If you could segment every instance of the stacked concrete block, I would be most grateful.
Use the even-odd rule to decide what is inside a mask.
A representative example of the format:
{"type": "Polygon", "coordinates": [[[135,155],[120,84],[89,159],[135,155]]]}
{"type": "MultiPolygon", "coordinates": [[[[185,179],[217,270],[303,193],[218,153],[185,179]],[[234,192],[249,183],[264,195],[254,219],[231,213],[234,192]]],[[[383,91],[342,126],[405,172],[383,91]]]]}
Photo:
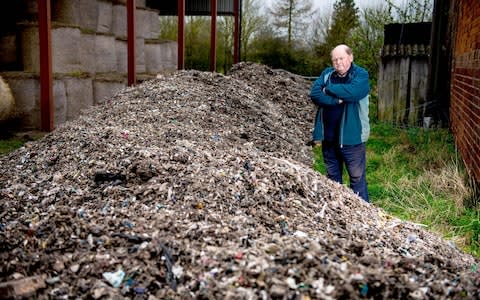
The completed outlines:
{"type": "Polygon", "coordinates": [[[59,0],[51,2],[52,10],[51,17],[52,21],[65,24],[79,24],[80,18],[79,11],[80,13],[79,0],[59,0]]]}
{"type": "Polygon", "coordinates": [[[95,52],[96,72],[101,73],[105,73],[110,72],[114,73],[117,72],[117,63],[115,47],[115,37],[111,35],[107,35],[97,34],[95,37],[95,52]]]}
{"type": "Polygon", "coordinates": [[[53,97],[54,101],[53,100],[54,112],[54,125],[55,127],[67,121],[67,103],[66,98],[67,93],[64,82],[58,80],[54,80],[52,88],[53,97]]]}
{"type": "Polygon", "coordinates": [[[15,34],[7,34],[9,35],[1,36],[0,39],[0,65],[3,65],[8,67],[12,67],[17,64],[17,56],[16,45],[17,41],[16,36],[15,34]]]}
{"type": "Polygon", "coordinates": [[[117,63],[117,70],[119,73],[126,74],[128,71],[128,59],[127,40],[125,39],[118,39],[118,37],[115,41],[115,48],[117,63]]]}
{"type": "Polygon", "coordinates": [[[146,39],[158,39],[160,32],[160,22],[158,12],[153,10],[143,9],[137,9],[136,14],[137,25],[136,30],[137,36],[142,37],[146,39]]]}
{"type": "Polygon", "coordinates": [[[78,24],[82,29],[86,29],[91,31],[95,31],[97,29],[97,25],[99,13],[98,8],[98,0],[74,0],[78,2],[78,12],[80,16],[78,24]]]}
{"type": "Polygon", "coordinates": [[[94,105],[93,90],[93,83],[91,78],[79,78],[67,77],[62,80],[64,82],[65,88],[67,92],[66,97],[66,102],[67,106],[66,117],[67,120],[72,120],[78,117],[82,111],[90,106],[94,105]]]}
{"type": "Polygon", "coordinates": [[[93,84],[93,88],[94,96],[93,94],[94,104],[102,104],[109,101],[112,96],[113,95],[121,90],[126,87],[125,81],[121,80],[116,80],[109,78],[111,79],[98,79],[94,80],[93,84]]]}
{"type": "Polygon", "coordinates": [[[80,28],[66,27],[59,27],[57,28],[52,28],[51,32],[52,38],[52,69],[54,73],[67,73],[83,71],[83,65],[80,58],[81,40],[80,28]]]}
{"type": "Polygon", "coordinates": [[[168,41],[148,40],[145,44],[145,56],[146,72],[153,74],[158,73],[169,70],[174,70],[176,66],[177,62],[177,42],[168,41]]]}
{"type": "Polygon", "coordinates": [[[126,9],[125,5],[118,4],[114,4],[112,8],[112,34],[116,36],[117,37],[123,38],[127,37],[127,16],[126,9]]]}
{"type": "MultiPolygon", "coordinates": [[[[77,117],[84,108],[105,102],[115,93],[126,86],[126,76],[128,72],[127,19],[126,0],[52,0],[52,21],[51,25],[53,86],[55,126],[77,117]]],[[[38,24],[38,0],[25,0],[25,11],[20,13],[25,22],[21,24],[15,24],[18,32],[0,35],[0,71],[15,71],[26,72],[22,75],[5,76],[5,80],[9,83],[18,105],[19,113],[25,117],[25,127],[30,128],[40,128],[40,97],[39,82],[40,62],[38,24]]],[[[135,20],[136,48],[135,56],[136,72],[145,79],[164,71],[176,69],[177,59],[177,42],[160,42],[158,38],[160,33],[160,24],[158,11],[146,7],[146,0],[136,0],[135,20]]]]}
{"type": "Polygon", "coordinates": [[[146,29],[147,34],[146,34],[145,38],[150,39],[158,39],[160,35],[160,27],[161,29],[160,22],[158,12],[156,11],[149,10],[148,13],[148,23],[150,24],[146,29]]]}
{"type": "Polygon", "coordinates": [[[39,60],[39,45],[38,26],[31,26],[27,24],[23,24],[19,27],[21,27],[20,42],[22,46],[21,60],[21,64],[23,67],[23,71],[28,72],[34,72],[38,73],[40,69],[39,60]]]}
{"type": "Polygon", "coordinates": [[[17,74],[6,74],[4,78],[9,84],[11,90],[15,98],[16,108],[17,114],[22,118],[24,128],[40,128],[40,93],[39,78],[35,76],[31,76],[15,73],[17,74]]]}
{"type": "Polygon", "coordinates": [[[135,60],[136,68],[136,72],[139,73],[143,73],[146,71],[145,56],[145,40],[142,38],[137,38],[136,41],[136,51],[135,55],[136,59],[135,60]]]}
{"type": "MultiPolygon", "coordinates": [[[[51,28],[52,45],[56,45],[52,49],[52,71],[55,73],[65,73],[82,71],[82,63],[80,59],[80,50],[81,34],[79,28],[67,27],[51,28]]],[[[39,44],[38,27],[26,24],[22,32],[21,31],[22,57],[22,63],[24,71],[36,73],[40,72],[40,61],[39,44]]]]}
{"type": "Polygon", "coordinates": [[[160,31],[160,23],[158,14],[156,11],[143,9],[136,9],[136,31],[137,37],[141,37],[147,39],[153,39],[158,38],[160,31]]]}
{"type": "Polygon", "coordinates": [[[111,2],[102,1],[98,1],[98,10],[97,29],[96,31],[100,33],[112,33],[113,8],[113,6],[111,2]]]}
{"type": "Polygon", "coordinates": [[[164,61],[162,61],[163,71],[167,70],[169,71],[176,70],[178,61],[178,43],[173,41],[165,41],[161,44],[163,56],[161,57],[164,57],[164,61]]]}
{"type": "Polygon", "coordinates": [[[95,46],[96,38],[97,34],[87,33],[82,33],[80,37],[79,45],[80,45],[79,49],[80,55],[81,67],[81,71],[88,73],[92,76],[95,74],[97,65],[96,56],[96,50],[95,46]]]}

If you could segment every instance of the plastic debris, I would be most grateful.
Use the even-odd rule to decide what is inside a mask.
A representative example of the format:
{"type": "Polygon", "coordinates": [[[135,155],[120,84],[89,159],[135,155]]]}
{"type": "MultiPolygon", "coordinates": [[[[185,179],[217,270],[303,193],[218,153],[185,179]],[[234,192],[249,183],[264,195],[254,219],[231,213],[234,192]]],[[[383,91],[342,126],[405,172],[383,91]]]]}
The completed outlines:
{"type": "Polygon", "coordinates": [[[227,75],[189,70],[166,74],[120,91],[103,104],[89,108],[78,119],[64,124],[42,138],[0,158],[0,285],[20,287],[16,281],[45,274],[47,279],[23,286],[30,290],[15,298],[60,299],[327,299],[389,298],[480,299],[479,261],[421,226],[392,217],[373,205],[365,203],[347,187],[330,181],[312,168],[312,148],[305,143],[310,140],[316,108],[308,98],[311,83],[294,74],[251,63],[239,63],[227,75]]]}
{"type": "Polygon", "coordinates": [[[115,272],[104,272],[102,275],[105,280],[112,286],[115,288],[118,288],[122,283],[125,276],[125,272],[123,270],[119,270],[115,272]]]}

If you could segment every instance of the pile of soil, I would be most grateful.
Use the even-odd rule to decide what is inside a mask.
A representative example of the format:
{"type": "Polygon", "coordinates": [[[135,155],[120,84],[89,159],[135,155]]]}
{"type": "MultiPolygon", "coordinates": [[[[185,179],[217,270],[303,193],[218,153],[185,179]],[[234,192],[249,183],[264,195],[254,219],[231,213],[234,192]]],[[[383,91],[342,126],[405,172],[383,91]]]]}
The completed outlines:
{"type": "Polygon", "coordinates": [[[330,181],[312,169],[312,151],[306,144],[310,139],[315,109],[308,96],[311,83],[287,72],[249,63],[239,63],[226,75],[195,71],[181,71],[125,89],[101,105],[89,109],[77,120],[67,123],[44,137],[0,158],[0,298],[75,299],[338,299],[417,299],[480,298],[480,274],[477,260],[459,250],[451,243],[417,225],[390,216],[381,209],[363,201],[346,187],[330,181]]]}

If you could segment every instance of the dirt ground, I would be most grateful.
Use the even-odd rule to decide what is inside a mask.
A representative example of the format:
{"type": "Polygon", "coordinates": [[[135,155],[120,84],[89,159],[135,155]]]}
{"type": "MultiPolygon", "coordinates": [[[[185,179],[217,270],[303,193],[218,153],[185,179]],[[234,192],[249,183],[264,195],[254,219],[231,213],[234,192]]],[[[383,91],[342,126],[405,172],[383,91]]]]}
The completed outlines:
{"type": "Polygon", "coordinates": [[[361,200],[346,187],[332,182],[312,169],[312,151],[306,144],[310,138],[315,108],[308,98],[311,83],[287,72],[249,63],[239,63],[226,75],[195,71],[181,71],[125,89],[100,106],[89,109],[79,119],[65,124],[46,136],[0,158],[0,298],[63,299],[410,299],[478,299],[480,295],[479,261],[460,251],[451,243],[415,224],[391,217],[381,209],[361,200]]]}

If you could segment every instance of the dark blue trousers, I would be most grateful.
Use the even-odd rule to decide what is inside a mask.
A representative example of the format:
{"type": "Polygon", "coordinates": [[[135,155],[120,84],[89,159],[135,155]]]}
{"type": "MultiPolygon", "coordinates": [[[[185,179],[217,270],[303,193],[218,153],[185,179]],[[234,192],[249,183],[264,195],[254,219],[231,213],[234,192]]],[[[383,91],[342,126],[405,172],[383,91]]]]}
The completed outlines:
{"type": "Polygon", "coordinates": [[[325,141],[322,144],[322,152],[327,172],[327,177],[330,179],[342,184],[343,183],[342,176],[344,165],[347,170],[349,176],[351,189],[367,202],[369,202],[367,181],[366,180],[366,148],[364,143],[357,145],[343,145],[341,148],[338,143],[325,141]]]}

